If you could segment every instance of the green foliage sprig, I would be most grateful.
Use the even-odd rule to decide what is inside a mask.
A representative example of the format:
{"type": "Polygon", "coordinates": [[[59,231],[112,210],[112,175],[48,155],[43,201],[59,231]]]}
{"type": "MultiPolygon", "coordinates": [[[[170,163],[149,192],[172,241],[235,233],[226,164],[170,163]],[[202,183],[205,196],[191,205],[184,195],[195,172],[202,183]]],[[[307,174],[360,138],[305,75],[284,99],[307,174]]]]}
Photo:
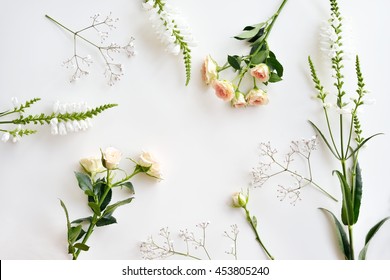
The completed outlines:
{"type": "Polygon", "coordinates": [[[86,121],[90,121],[94,117],[106,110],[117,106],[117,104],[106,104],[93,108],[88,108],[86,107],[82,110],[67,112],[66,110],[60,111],[56,111],[50,114],[41,113],[34,115],[25,115],[26,109],[29,109],[33,105],[41,100],[40,98],[35,98],[27,101],[20,105],[16,98],[13,98],[14,108],[0,113],[0,125],[16,125],[16,128],[1,128],[0,132],[3,132],[2,139],[3,142],[7,142],[12,136],[14,142],[19,141],[21,137],[34,134],[38,131],[22,127],[33,124],[36,125],[47,125],[51,124],[52,128],[59,123],[63,124],[68,123],[68,130],[70,126],[78,125],[81,121],[86,125],[82,129],[88,128],[86,121]]]}
{"type": "Polygon", "coordinates": [[[67,208],[62,200],[60,202],[65,213],[67,225],[68,253],[72,255],[72,259],[77,260],[81,251],[89,251],[89,246],[86,244],[96,227],[102,227],[117,223],[116,219],[113,215],[117,208],[132,202],[135,193],[133,185],[130,180],[139,173],[144,173],[149,176],[155,178],[159,175],[159,164],[154,161],[145,161],[145,152],[140,158],[139,162],[129,159],[136,164],[133,171],[129,174],[117,167],[122,156],[121,152],[115,148],[109,147],[102,154],[101,158],[87,158],[79,160],[84,172],[74,172],[78,185],[87,197],[87,203],[91,211],[91,215],[71,221],[69,215],[67,208]],[[125,189],[128,194],[128,198],[113,203],[111,202],[113,189],[125,189]],[[119,176],[118,172],[126,174],[119,180],[114,180],[119,176]]]}
{"type": "MultiPolygon", "coordinates": [[[[315,67],[310,57],[308,59],[310,69],[313,82],[317,91],[317,97],[322,103],[327,130],[327,136],[313,122],[309,122],[320,136],[333,156],[340,162],[340,170],[335,170],[332,172],[339,180],[342,196],[341,221],[332,212],[321,208],[325,213],[329,214],[336,227],[338,237],[341,250],[346,259],[355,259],[354,246],[353,227],[358,221],[360,210],[363,188],[362,173],[359,164],[359,153],[362,147],[370,140],[381,133],[375,134],[367,138],[363,137],[363,130],[359,118],[359,108],[364,105],[366,91],[363,76],[361,70],[359,57],[356,56],[355,63],[355,67],[357,79],[357,88],[355,97],[351,98],[353,102],[352,104],[345,99],[348,95],[344,88],[344,76],[343,71],[344,65],[343,34],[343,20],[336,0],[330,0],[331,12],[330,26],[328,32],[335,35],[331,38],[331,44],[330,48],[332,52],[331,60],[333,72],[334,84],[336,92],[336,104],[332,106],[328,101],[329,94],[325,91],[317,75],[315,67]],[[332,107],[337,110],[338,120],[335,124],[332,122],[330,116],[332,107]],[[339,131],[339,141],[335,137],[335,131],[339,131]],[[344,228],[345,226],[348,231],[348,235],[344,228]]],[[[385,218],[375,225],[370,231],[367,236],[365,245],[359,255],[359,259],[365,259],[369,243],[372,238],[379,229],[388,218],[385,218]]]]}
{"type": "Polygon", "coordinates": [[[233,38],[248,42],[250,47],[250,51],[248,55],[228,55],[225,63],[221,67],[211,56],[207,56],[204,62],[202,70],[203,79],[206,84],[213,86],[217,96],[226,101],[230,101],[232,106],[238,108],[244,107],[248,105],[264,105],[268,103],[268,97],[265,91],[259,88],[258,82],[265,85],[281,81],[284,73],[283,67],[269,47],[267,40],[276,21],[283,8],[288,0],[283,0],[276,13],[270,18],[267,21],[245,27],[241,33],[233,38]],[[236,74],[235,78],[230,81],[220,79],[220,73],[228,69],[233,70],[236,74]],[[243,89],[242,83],[245,77],[253,84],[252,88],[248,91],[243,89]]]}

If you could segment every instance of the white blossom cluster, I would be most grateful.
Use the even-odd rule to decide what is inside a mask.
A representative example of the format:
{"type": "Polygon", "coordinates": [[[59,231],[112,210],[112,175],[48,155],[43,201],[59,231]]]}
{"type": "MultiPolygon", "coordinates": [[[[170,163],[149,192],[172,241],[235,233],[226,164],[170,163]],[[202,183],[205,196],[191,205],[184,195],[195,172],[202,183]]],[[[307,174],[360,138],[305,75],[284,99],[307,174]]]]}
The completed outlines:
{"type": "Polygon", "coordinates": [[[152,23],[152,25],[156,32],[161,42],[166,46],[166,50],[174,55],[178,55],[181,51],[182,47],[181,43],[185,43],[189,46],[196,46],[196,43],[188,26],[178,10],[163,2],[159,0],[147,0],[142,3],[143,7],[149,15],[149,19],[152,23]]]}
{"type": "MultiPolygon", "coordinates": [[[[84,131],[93,126],[92,123],[91,118],[87,118],[84,120],[72,120],[74,121],[69,120],[65,122],[57,118],[53,118],[50,122],[51,128],[51,133],[54,135],[66,135],[72,132],[84,131]]],[[[79,103],[62,103],[62,104],[58,101],[56,101],[53,106],[53,111],[56,115],[57,113],[61,114],[84,113],[90,109],[85,102],[79,103]]]]}

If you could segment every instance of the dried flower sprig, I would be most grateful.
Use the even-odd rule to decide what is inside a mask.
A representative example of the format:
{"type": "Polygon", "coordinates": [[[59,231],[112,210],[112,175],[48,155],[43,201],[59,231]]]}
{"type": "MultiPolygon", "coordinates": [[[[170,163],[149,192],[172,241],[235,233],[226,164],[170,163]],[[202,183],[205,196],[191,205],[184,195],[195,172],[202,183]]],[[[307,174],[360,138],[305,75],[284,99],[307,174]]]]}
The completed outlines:
{"type": "Polygon", "coordinates": [[[241,34],[235,36],[235,39],[249,41],[251,49],[249,55],[228,55],[226,64],[220,66],[209,54],[205,59],[202,68],[202,77],[205,83],[212,86],[217,96],[224,101],[230,102],[231,106],[235,108],[242,108],[248,106],[256,106],[268,104],[269,100],[266,91],[258,87],[258,82],[265,85],[281,81],[284,70],[282,65],[277,59],[275,55],[270,49],[267,40],[275,23],[287,0],[283,0],[278,10],[271,18],[264,22],[250,26],[246,26],[241,34]],[[220,73],[227,69],[231,69],[238,74],[232,81],[220,78],[220,73]],[[242,83],[245,77],[253,85],[250,90],[244,90],[242,83]]]}
{"type": "Polygon", "coordinates": [[[249,201],[249,191],[248,189],[246,193],[242,192],[244,191],[237,192],[232,195],[232,206],[236,208],[241,208],[245,211],[246,219],[255,234],[256,240],[266,255],[270,260],[274,260],[274,258],[266,247],[261,239],[257,228],[258,224],[258,222],[256,216],[251,216],[251,215],[247,207],[247,205],[249,201]]]}
{"type": "Polygon", "coordinates": [[[81,159],[80,162],[83,172],[74,172],[80,188],[87,197],[87,203],[92,212],[90,216],[70,221],[69,214],[64,202],[61,200],[61,205],[65,212],[67,223],[68,253],[72,255],[72,259],[76,260],[82,251],[88,251],[89,247],[86,243],[96,228],[113,224],[118,222],[113,215],[114,211],[121,206],[131,203],[135,194],[133,185],[130,180],[136,175],[140,173],[144,173],[152,177],[149,172],[153,167],[156,171],[158,167],[149,164],[145,164],[143,160],[144,155],[143,153],[138,161],[130,160],[136,164],[131,174],[127,174],[124,170],[117,168],[122,157],[122,153],[113,147],[109,147],[103,152],[101,152],[101,158],[95,157],[81,159]],[[111,203],[112,193],[114,188],[119,188],[127,190],[129,194],[129,198],[119,201],[115,203],[111,203]],[[120,171],[121,174],[125,173],[124,177],[118,180],[114,180],[119,174],[115,171],[120,171]],[[83,225],[88,225],[87,230],[83,229],[83,225]]]}
{"type": "MultiPolygon", "coordinates": [[[[362,147],[370,140],[381,133],[375,134],[367,138],[363,137],[363,131],[360,122],[358,113],[361,106],[365,105],[365,96],[367,92],[361,70],[359,57],[356,55],[355,66],[357,78],[357,88],[355,96],[350,96],[346,91],[344,87],[344,82],[345,78],[343,73],[345,56],[344,43],[343,18],[341,15],[337,0],[330,0],[330,6],[331,14],[328,24],[329,46],[331,62],[336,93],[333,95],[327,92],[319,79],[313,62],[309,56],[308,60],[313,82],[323,109],[327,132],[327,136],[312,122],[310,122],[315,131],[319,134],[326,145],[331,154],[339,161],[341,169],[331,172],[339,178],[342,196],[341,221],[331,212],[325,209],[321,208],[325,213],[329,214],[336,227],[340,248],[346,259],[355,259],[354,247],[353,225],[357,223],[359,218],[363,187],[362,174],[359,164],[359,153],[362,147]],[[329,110],[330,106],[337,109],[336,116],[338,120],[334,124],[329,116],[330,112],[329,110]],[[328,99],[332,97],[336,99],[336,104],[329,106],[328,99]],[[339,141],[335,136],[335,131],[339,132],[339,141]],[[344,227],[348,228],[348,234],[345,232],[344,227]]],[[[387,217],[375,225],[367,234],[365,246],[361,251],[359,255],[359,259],[365,259],[369,243],[371,239],[389,217],[387,217]]]]}
{"type": "Polygon", "coordinates": [[[234,225],[231,225],[231,229],[230,232],[225,231],[224,234],[224,236],[231,240],[233,242],[231,247],[230,251],[225,251],[226,254],[231,255],[233,256],[236,261],[238,258],[237,247],[237,243],[239,231],[238,227],[235,223],[234,225]]]}
{"type": "Polygon", "coordinates": [[[78,54],[78,38],[98,49],[99,52],[105,64],[105,70],[104,74],[107,79],[110,86],[114,85],[123,75],[123,68],[122,64],[114,62],[114,54],[123,52],[130,58],[136,54],[134,46],[134,38],[131,37],[127,45],[121,46],[114,42],[107,45],[102,45],[109,35],[110,31],[116,28],[114,24],[120,19],[117,18],[113,19],[111,13],[103,20],[99,20],[101,15],[97,14],[91,17],[92,21],[91,25],[76,31],[70,29],[48,15],[45,15],[46,17],[64,29],[73,34],[73,56],[62,64],[68,68],[76,69],[69,81],[73,82],[90,73],[83,67],[89,67],[92,62],[93,62],[90,55],[82,56],[78,54]],[[81,34],[88,30],[93,30],[97,32],[101,41],[101,45],[90,40],[81,34]]]}
{"type": "MultiPolygon", "coordinates": [[[[181,230],[179,232],[179,238],[183,241],[185,248],[183,251],[176,249],[174,245],[174,241],[168,228],[169,227],[161,228],[159,234],[163,242],[156,242],[152,235],[148,237],[146,241],[142,242],[140,246],[140,251],[144,259],[152,260],[153,259],[165,259],[174,256],[174,255],[188,258],[196,260],[201,260],[203,256],[193,253],[193,250],[202,249],[204,257],[209,260],[212,259],[206,245],[207,228],[211,222],[201,222],[195,226],[201,230],[201,237],[196,236],[195,234],[187,229],[181,230]]],[[[237,225],[232,225],[232,236],[225,231],[224,236],[230,238],[234,243],[231,251],[226,251],[227,254],[232,255],[237,259],[237,240],[239,231],[237,225]]]]}
{"type": "Polygon", "coordinates": [[[271,146],[270,142],[264,143],[260,143],[260,155],[262,159],[257,167],[253,168],[252,173],[252,185],[256,187],[261,187],[271,179],[271,178],[285,174],[290,175],[294,180],[294,186],[288,187],[278,184],[278,197],[282,202],[285,198],[289,198],[292,205],[301,200],[301,192],[303,188],[311,185],[336,202],[337,199],[320,186],[313,178],[313,170],[311,160],[312,152],[316,150],[318,142],[317,137],[315,136],[309,139],[303,139],[296,141],[291,141],[289,152],[284,156],[284,160],[282,161],[277,158],[278,151],[271,146]],[[293,166],[297,158],[303,158],[307,166],[307,171],[298,171],[296,166],[293,166]],[[308,175],[302,175],[306,173],[308,175]]]}
{"type": "Polygon", "coordinates": [[[13,142],[17,142],[24,136],[33,134],[38,131],[23,127],[31,124],[38,125],[51,125],[51,131],[53,135],[65,135],[69,132],[83,131],[92,126],[91,119],[106,110],[117,106],[117,104],[107,104],[94,108],[90,108],[84,103],[61,104],[58,102],[55,103],[51,114],[24,115],[26,109],[30,108],[32,105],[41,100],[40,98],[36,98],[29,100],[20,105],[18,99],[14,97],[12,100],[14,106],[13,108],[0,113],[0,125],[8,125],[15,126],[12,128],[4,128],[0,129],[3,134],[1,138],[2,142],[8,142],[11,138],[13,142]],[[8,119],[7,118],[13,116],[12,118],[8,119]],[[2,120],[4,117],[7,120],[2,120]]]}
{"type": "Polygon", "coordinates": [[[182,18],[179,12],[164,1],[160,0],[145,0],[142,4],[144,9],[148,12],[150,21],[151,21],[156,32],[162,43],[166,46],[166,50],[172,54],[177,55],[182,52],[184,61],[186,76],[186,81],[185,83],[187,86],[191,78],[191,48],[197,45],[187,25],[182,18]]]}

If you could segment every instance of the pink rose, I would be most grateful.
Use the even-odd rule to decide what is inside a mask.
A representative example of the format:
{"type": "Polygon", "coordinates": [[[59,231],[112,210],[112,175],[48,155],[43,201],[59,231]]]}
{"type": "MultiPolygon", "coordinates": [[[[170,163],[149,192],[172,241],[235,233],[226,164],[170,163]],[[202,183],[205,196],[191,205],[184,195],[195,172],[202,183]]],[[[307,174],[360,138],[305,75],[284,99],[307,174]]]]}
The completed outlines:
{"type": "Polygon", "coordinates": [[[232,99],[231,103],[233,107],[237,108],[241,108],[246,107],[247,104],[244,96],[241,92],[238,92],[236,96],[232,99]]]}
{"type": "Polygon", "coordinates": [[[252,68],[251,67],[250,73],[252,76],[256,78],[263,83],[267,82],[269,80],[270,76],[270,72],[269,68],[266,64],[262,63],[261,63],[252,68]]]}
{"type": "Polygon", "coordinates": [[[218,74],[217,69],[218,66],[216,62],[212,59],[210,55],[208,55],[205,59],[201,70],[202,74],[202,78],[204,82],[208,85],[218,78],[218,74]]]}
{"type": "Polygon", "coordinates": [[[235,91],[234,88],[233,84],[229,81],[225,80],[219,81],[221,80],[214,80],[214,81],[212,84],[213,87],[217,96],[218,97],[225,101],[230,101],[233,99],[235,91]]]}
{"type": "Polygon", "coordinates": [[[255,106],[264,105],[268,104],[269,101],[266,92],[260,89],[252,89],[248,94],[247,93],[246,100],[249,105],[255,106]]]}

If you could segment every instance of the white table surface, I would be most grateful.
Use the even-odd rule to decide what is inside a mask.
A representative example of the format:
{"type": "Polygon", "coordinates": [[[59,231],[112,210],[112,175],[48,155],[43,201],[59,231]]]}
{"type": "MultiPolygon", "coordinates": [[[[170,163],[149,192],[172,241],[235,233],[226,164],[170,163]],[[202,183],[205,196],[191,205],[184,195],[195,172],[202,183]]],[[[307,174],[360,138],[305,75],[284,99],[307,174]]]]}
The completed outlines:
{"type": "MultiPolygon", "coordinates": [[[[287,150],[291,140],[311,137],[314,133],[307,120],[324,125],[319,104],[310,97],[314,94],[306,58],[310,54],[318,66],[320,75],[328,77],[330,73],[319,52],[319,25],[329,14],[328,1],[289,0],[269,37],[269,44],[285,67],[284,81],[268,87],[270,102],[268,106],[235,110],[216,98],[212,90],[201,82],[200,68],[204,57],[209,54],[222,63],[228,54],[248,52],[246,45],[232,38],[245,26],[265,20],[276,10],[280,1],[249,0],[241,1],[190,1],[168,0],[186,17],[199,46],[193,49],[193,77],[188,87],[184,86],[185,75],[181,56],[176,57],[166,53],[157,39],[140,1],[94,1],[3,0],[0,15],[0,72],[0,110],[11,106],[10,100],[13,95],[24,101],[37,96],[43,99],[31,112],[50,112],[53,101],[70,102],[86,101],[91,105],[118,103],[119,107],[110,110],[95,118],[93,128],[86,132],[60,137],[51,136],[49,127],[39,128],[39,134],[24,138],[19,144],[0,144],[0,259],[68,259],[65,217],[58,200],[64,200],[73,219],[89,215],[85,197],[77,185],[73,172],[78,169],[78,159],[99,153],[100,148],[115,146],[129,157],[136,157],[143,149],[154,153],[163,166],[164,180],[158,184],[146,177],[135,178],[136,199],[116,212],[118,224],[96,230],[90,240],[91,251],[80,254],[80,259],[140,259],[139,244],[151,234],[157,236],[159,229],[168,226],[179,245],[178,231],[185,228],[196,231],[195,225],[202,221],[211,221],[208,231],[208,247],[213,259],[231,259],[225,252],[231,243],[221,235],[232,224],[239,225],[238,258],[243,259],[266,259],[258,246],[242,212],[229,206],[230,194],[249,185],[251,169],[258,163],[258,143],[269,141],[282,152],[287,150]],[[95,51],[87,46],[82,50],[96,58],[88,77],[69,84],[70,72],[60,64],[72,54],[72,37],[43,16],[48,14],[75,29],[89,24],[89,17],[96,13],[104,15],[110,12],[120,19],[111,39],[121,44],[127,43],[129,36],[134,36],[138,56],[123,60],[125,75],[113,88],[107,85],[102,74],[103,66],[95,51]]],[[[355,227],[356,250],[361,250],[367,230],[383,217],[390,215],[390,185],[387,178],[390,158],[389,139],[390,132],[388,83],[390,56],[388,1],[339,0],[344,15],[350,19],[367,86],[377,104],[367,108],[361,118],[366,135],[382,131],[386,135],[373,139],[361,153],[364,187],[360,221],[355,227]]],[[[249,208],[258,219],[261,236],[277,259],[340,259],[331,223],[317,207],[324,207],[338,213],[340,205],[329,200],[310,187],[302,191],[302,201],[293,206],[276,198],[277,181],[262,188],[252,190],[249,208]]],[[[322,144],[313,156],[315,177],[331,192],[340,197],[339,184],[330,171],[338,167],[322,144]]],[[[390,223],[384,225],[373,241],[367,257],[371,259],[390,259],[390,223]]],[[[353,68],[346,68],[349,83],[355,84],[353,68]]],[[[124,160],[121,167],[127,166],[124,160]]]]}

